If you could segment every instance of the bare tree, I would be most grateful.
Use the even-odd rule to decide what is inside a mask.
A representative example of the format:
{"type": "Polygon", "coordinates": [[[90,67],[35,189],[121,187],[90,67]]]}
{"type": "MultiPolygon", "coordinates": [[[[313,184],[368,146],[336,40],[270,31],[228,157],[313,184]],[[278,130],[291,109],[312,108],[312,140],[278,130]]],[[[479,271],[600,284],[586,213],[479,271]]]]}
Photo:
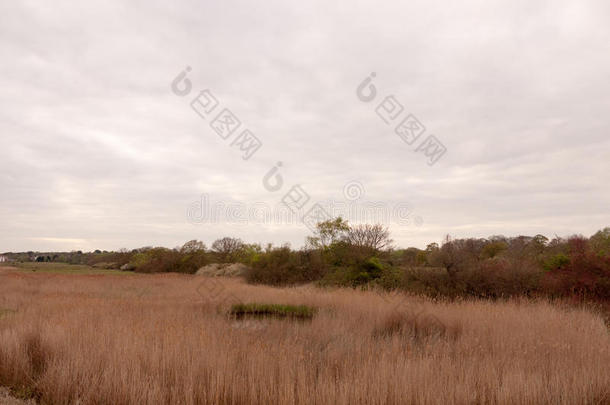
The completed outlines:
{"type": "Polygon", "coordinates": [[[379,224],[372,225],[368,224],[350,226],[346,234],[346,241],[353,246],[370,250],[374,252],[378,252],[385,249],[389,249],[391,247],[392,239],[390,239],[390,234],[388,228],[379,224]]]}
{"type": "Polygon", "coordinates": [[[452,239],[448,234],[444,240],[441,248],[434,252],[432,259],[433,264],[439,265],[445,267],[451,279],[454,281],[458,273],[478,263],[481,258],[481,254],[486,242],[484,239],[476,239],[472,238],[466,239],[452,239]]]}
{"type": "Polygon", "coordinates": [[[192,240],[187,242],[180,248],[180,252],[183,253],[192,253],[201,251],[205,252],[206,248],[205,244],[203,242],[196,240],[192,240]]]}

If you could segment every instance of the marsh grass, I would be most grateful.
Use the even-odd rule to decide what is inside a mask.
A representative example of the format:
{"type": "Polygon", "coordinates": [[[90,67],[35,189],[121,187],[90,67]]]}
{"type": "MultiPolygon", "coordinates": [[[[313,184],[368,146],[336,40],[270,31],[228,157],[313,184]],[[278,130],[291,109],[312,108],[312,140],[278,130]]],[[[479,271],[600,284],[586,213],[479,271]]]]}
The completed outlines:
{"type": "Polygon", "coordinates": [[[433,339],[443,339],[456,340],[460,335],[462,330],[461,325],[453,323],[442,322],[434,315],[427,313],[402,312],[394,311],[383,317],[371,334],[377,338],[387,338],[396,335],[401,335],[414,341],[418,342],[422,342],[433,339]]]}
{"type": "Polygon", "coordinates": [[[197,288],[200,277],[172,274],[118,276],[0,273],[0,300],[2,307],[16,309],[16,313],[0,318],[0,384],[47,404],[341,404],[610,404],[610,336],[600,316],[583,309],[564,308],[545,301],[514,300],[442,302],[416,297],[404,297],[401,315],[382,293],[349,289],[281,288],[247,285],[242,280],[215,278],[225,287],[220,294],[203,298],[197,288]],[[233,303],[226,300],[228,293],[243,302],[319,309],[309,322],[289,322],[271,317],[257,328],[226,320],[233,303]]]}
{"type": "Polygon", "coordinates": [[[231,307],[229,315],[240,319],[246,317],[266,317],[287,318],[305,320],[313,318],[316,312],[315,308],[304,305],[271,304],[257,303],[245,303],[243,304],[236,304],[231,307]]]}

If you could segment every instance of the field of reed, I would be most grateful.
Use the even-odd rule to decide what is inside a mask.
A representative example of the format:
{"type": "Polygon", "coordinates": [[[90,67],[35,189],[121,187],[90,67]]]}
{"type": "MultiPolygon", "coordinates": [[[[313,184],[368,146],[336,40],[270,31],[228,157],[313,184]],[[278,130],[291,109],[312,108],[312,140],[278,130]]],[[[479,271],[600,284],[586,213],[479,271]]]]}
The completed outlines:
{"type": "Polygon", "coordinates": [[[284,288],[250,285],[239,279],[170,274],[144,275],[81,275],[23,273],[0,269],[0,386],[9,387],[13,394],[49,404],[453,404],[610,404],[610,335],[600,316],[585,310],[538,301],[514,300],[501,302],[481,301],[443,302],[417,297],[348,289],[284,288]],[[231,318],[230,308],[241,303],[315,307],[315,315],[305,322],[284,317],[231,318]]]}

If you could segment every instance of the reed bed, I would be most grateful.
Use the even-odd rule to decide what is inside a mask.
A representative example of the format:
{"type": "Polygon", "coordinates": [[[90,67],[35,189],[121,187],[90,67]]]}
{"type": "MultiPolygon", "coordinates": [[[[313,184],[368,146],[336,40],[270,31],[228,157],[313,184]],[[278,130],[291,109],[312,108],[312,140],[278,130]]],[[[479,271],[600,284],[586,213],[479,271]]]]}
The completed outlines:
{"type": "Polygon", "coordinates": [[[311,287],[281,288],[249,285],[239,279],[166,274],[134,276],[22,274],[0,272],[0,385],[45,404],[465,404],[610,404],[610,334],[599,316],[584,310],[560,307],[544,301],[515,300],[503,302],[476,301],[438,302],[419,297],[345,289],[324,290],[311,287]],[[308,322],[271,318],[241,321],[227,315],[234,304],[254,302],[272,305],[301,305],[317,309],[314,317],[308,322]]]}

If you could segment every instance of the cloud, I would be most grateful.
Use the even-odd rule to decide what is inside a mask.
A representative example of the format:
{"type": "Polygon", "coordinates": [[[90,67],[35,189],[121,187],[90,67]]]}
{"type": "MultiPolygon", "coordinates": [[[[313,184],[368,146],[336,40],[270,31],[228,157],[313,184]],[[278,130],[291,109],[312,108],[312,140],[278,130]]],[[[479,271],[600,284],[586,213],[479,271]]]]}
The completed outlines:
{"type": "Polygon", "coordinates": [[[155,244],[172,247],[194,238],[208,242],[230,233],[250,241],[301,244],[309,231],[305,226],[193,224],[186,219],[187,208],[204,193],[226,202],[277,204],[292,185],[301,184],[314,201],[342,198],[343,185],[355,179],[364,184],[368,201],[409,202],[423,219],[422,226],[391,226],[394,239],[403,246],[423,246],[446,235],[486,237],[492,234],[590,234],[610,223],[609,123],[606,112],[610,101],[609,7],[604,1],[559,1],[549,4],[526,1],[469,1],[449,5],[439,1],[386,2],[360,1],[320,2],[159,2],[6,2],[0,5],[0,79],[0,133],[3,141],[0,150],[0,250],[111,249],[155,244]],[[263,142],[263,147],[248,162],[188,106],[193,96],[179,98],[170,91],[170,82],[187,64],[195,91],[207,88],[263,142]],[[447,153],[432,167],[375,114],[376,104],[391,94],[447,147],[447,153]],[[280,160],[285,184],[283,191],[271,193],[262,188],[262,177],[280,160]],[[356,86],[373,71],[379,99],[369,105],[356,98],[356,86]]]}

